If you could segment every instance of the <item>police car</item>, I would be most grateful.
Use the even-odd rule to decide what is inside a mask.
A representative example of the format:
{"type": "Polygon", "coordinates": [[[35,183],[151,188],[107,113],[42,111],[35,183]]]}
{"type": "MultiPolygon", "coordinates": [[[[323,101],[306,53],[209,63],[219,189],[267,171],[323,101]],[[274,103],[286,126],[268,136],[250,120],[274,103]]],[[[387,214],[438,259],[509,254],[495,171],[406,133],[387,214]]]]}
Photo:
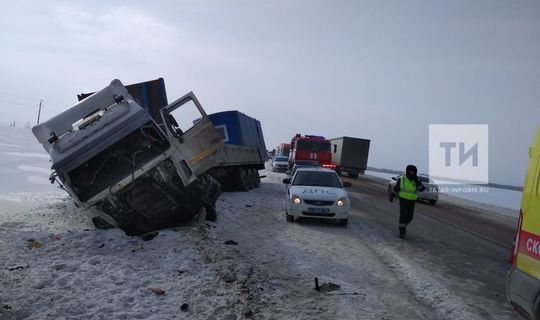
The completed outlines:
{"type": "Polygon", "coordinates": [[[292,177],[283,180],[283,183],[287,184],[286,199],[286,219],[290,222],[294,222],[295,217],[312,218],[337,219],[341,225],[348,225],[350,202],[347,192],[343,189],[350,186],[349,182],[342,183],[339,177],[335,171],[324,168],[309,168],[298,168],[292,177]]]}

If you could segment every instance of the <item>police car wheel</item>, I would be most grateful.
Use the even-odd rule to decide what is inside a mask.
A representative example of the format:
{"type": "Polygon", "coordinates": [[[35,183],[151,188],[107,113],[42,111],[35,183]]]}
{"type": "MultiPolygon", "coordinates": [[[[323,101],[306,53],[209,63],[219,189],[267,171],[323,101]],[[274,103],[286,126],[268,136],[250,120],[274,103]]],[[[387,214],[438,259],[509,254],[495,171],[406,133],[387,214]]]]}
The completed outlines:
{"type": "Polygon", "coordinates": [[[294,222],[294,216],[286,214],[286,221],[289,222],[294,222]]]}
{"type": "Polygon", "coordinates": [[[339,219],[339,224],[343,226],[349,225],[348,224],[348,218],[344,218],[346,219],[339,219]]]}

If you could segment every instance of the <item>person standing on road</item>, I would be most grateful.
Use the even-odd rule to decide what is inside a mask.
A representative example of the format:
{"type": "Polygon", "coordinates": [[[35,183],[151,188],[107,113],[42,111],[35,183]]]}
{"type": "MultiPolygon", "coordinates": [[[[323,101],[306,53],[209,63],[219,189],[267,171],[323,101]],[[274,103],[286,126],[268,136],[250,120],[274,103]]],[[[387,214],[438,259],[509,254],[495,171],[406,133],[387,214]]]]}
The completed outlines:
{"type": "Polygon", "coordinates": [[[399,219],[399,237],[403,239],[405,237],[407,225],[412,221],[414,213],[415,202],[418,198],[417,193],[418,191],[422,192],[425,188],[423,184],[419,180],[417,174],[417,168],[413,165],[408,165],[406,168],[405,175],[403,175],[397,180],[393,190],[394,192],[390,197],[390,202],[393,202],[393,195],[398,195],[399,199],[400,214],[399,219]]]}

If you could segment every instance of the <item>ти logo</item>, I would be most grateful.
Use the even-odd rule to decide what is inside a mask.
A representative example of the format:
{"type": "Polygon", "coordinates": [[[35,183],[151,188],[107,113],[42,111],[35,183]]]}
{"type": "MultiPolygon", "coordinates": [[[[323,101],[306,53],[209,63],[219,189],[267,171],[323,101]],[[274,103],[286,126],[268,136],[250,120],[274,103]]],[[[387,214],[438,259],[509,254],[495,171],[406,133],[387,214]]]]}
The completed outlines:
{"type": "Polygon", "coordinates": [[[488,152],[488,125],[429,125],[429,176],[438,183],[445,184],[487,184],[489,179],[488,152]]]}

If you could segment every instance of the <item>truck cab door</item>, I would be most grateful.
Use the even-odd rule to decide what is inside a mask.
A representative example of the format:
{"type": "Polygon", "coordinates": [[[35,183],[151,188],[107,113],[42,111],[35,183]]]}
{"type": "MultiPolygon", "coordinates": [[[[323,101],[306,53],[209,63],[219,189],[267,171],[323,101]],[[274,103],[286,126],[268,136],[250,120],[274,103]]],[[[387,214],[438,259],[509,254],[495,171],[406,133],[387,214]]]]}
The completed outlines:
{"type": "Polygon", "coordinates": [[[214,154],[223,147],[223,139],[215,128],[197,99],[194,94],[191,92],[165,107],[161,109],[161,114],[165,130],[171,139],[176,141],[175,145],[177,145],[184,159],[196,175],[203,173],[215,165],[215,159],[214,154]]]}

